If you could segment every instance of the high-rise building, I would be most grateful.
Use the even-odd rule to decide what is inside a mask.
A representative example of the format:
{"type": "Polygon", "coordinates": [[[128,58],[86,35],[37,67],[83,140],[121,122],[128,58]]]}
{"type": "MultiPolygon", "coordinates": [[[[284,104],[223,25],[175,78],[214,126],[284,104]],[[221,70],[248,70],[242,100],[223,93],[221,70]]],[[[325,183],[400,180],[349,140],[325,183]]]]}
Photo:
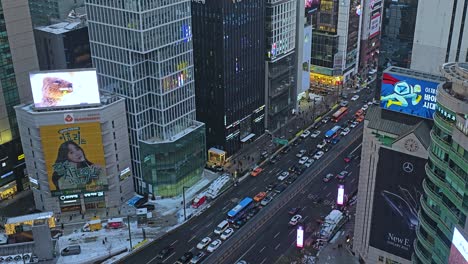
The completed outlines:
{"type": "Polygon", "coordinates": [[[0,200],[6,198],[23,189],[23,183],[28,181],[23,181],[25,174],[25,163],[18,131],[18,124],[13,106],[32,100],[31,90],[28,75],[29,71],[37,70],[38,66],[37,57],[32,28],[30,14],[27,0],[0,0],[0,46],[1,50],[0,57],[0,158],[2,165],[0,168],[0,200]]]}
{"type": "Polygon", "coordinates": [[[468,179],[468,63],[447,63],[442,65],[441,70],[442,74],[448,81],[439,85],[437,96],[437,104],[434,116],[434,125],[430,134],[429,158],[425,168],[427,176],[423,182],[424,193],[420,201],[422,207],[419,211],[420,225],[416,231],[417,239],[415,246],[414,263],[448,263],[452,237],[457,226],[466,231],[468,227],[467,217],[468,213],[467,187],[468,179]]]}
{"type": "Polygon", "coordinates": [[[380,50],[380,42],[382,18],[383,14],[384,0],[373,0],[371,1],[363,1],[363,5],[361,6],[362,12],[362,24],[361,35],[360,39],[361,43],[360,47],[361,51],[360,52],[359,67],[365,74],[369,70],[377,67],[380,50]]]}
{"type": "Polygon", "coordinates": [[[411,69],[413,69],[435,74],[439,74],[439,65],[448,62],[464,62],[468,61],[468,0],[455,0],[451,1],[441,0],[420,0],[417,11],[416,20],[416,24],[411,62],[411,69]]]}
{"type": "Polygon", "coordinates": [[[360,41],[360,30],[361,26],[360,19],[362,12],[360,4],[361,0],[321,0],[319,10],[312,15],[313,34],[312,45],[311,72],[311,77],[312,85],[316,85],[338,86],[338,90],[340,85],[347,82],[358,70],[359,49],[360,41]]]}
{"type": "Polygon", "coordinates": [[[130,145],[132,160],[132,167],[135,179],[135,189],[140,193],[148,193],[158,196],[173,196],[182,193],[184,186],[190,186],[199,180],[206,161],[205,138],[205,124],[196,121],[194,76],[192,46],[191,4],[190,0],[174,1],[148,1],[142,0],[124,1],[86,0],[86,5],[93,63],[97,70],[101,89],[112,91],[126,98],[126,107],[129,126],[130,145]]]}
{"type": "Polygon", "coordinates": [[[410,68],[413,45],[418,4],[418,0],[407,0],[395,2],[391,0],[384,0],[383,4],[382,27],[378,62],[380,70],[383,70],[390,66],[394,66],[406,68],[410,68]]]}
{"type": "Polygon", "coordinates": [[[73,9],[84,5],[84,0],[28,0],[31,11],[32,17],[31,15],[32,21],[34,26],[45,26],[66,18],[73,9]]]}
{"type": "MultiPolygon", "coordinates": [[[[207,146],[224,150],[230,156],[240,149],[243,143],[264,133],[265,94],[265,0],[235,1],[200,0],[192,2],[192,12],[195,68],[197,112],[197,118],[207,125],[207,146]]],[[[290,49],[291,43],[285,43],[286,49],[290,49]]]]}
{"type": "Polygon", "coordinates": [[[296,44],[297,20],[296,15],[304,16],[303,8],[299,13],[297,10],[297,1],[293,0],[281,1],[274,1],[270,0],[265,2],[266,13],[265,18],[266,50],[265,77],[266,87],[266,110],[265,123],[268,130],[273,131],[285,124],[292,115],[293,111],[296,107],[297,98],[297,59],[296,44]]]}

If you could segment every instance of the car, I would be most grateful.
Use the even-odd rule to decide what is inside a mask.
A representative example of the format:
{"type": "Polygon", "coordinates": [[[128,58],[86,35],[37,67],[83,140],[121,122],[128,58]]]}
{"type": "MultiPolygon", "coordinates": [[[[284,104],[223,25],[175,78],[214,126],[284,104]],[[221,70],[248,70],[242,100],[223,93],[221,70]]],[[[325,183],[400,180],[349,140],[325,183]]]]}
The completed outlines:
{"type": "Polygon", "coordinates": [[[246,222],[242,220],[238,220],[232,224],[233,227],[238,229],[244,225],[245,223],[246,222]]]}
{"type": "Polygon", "coordinates": [[[267,158],[269,154],[267,151],[263,151],[261,154],[262,159],[263,158],[267,158]]]}
{"type": "Polygon", "coordinates": [[[258,176],[263,170],[261,167],[258,167],[256,168],[252,171],[250,175],[254,177],[258,176]]]}
{"type": "Polygon", "coordinates": [[[270,191],[274,189],[277,185],[277,183],[273,182],[274,183],[270,183],[267,187],[267,191],[270,191]]]}
{"type": "Polygon", "coordinates": [[[233,228],[229,228],[227,229],[221,234],[220,238],[223,240],[225,240],[229,238],[234,233],[234,229],[233,228]]]}
{"type": "Polygon", "coordinates": [[[284,171],[280,173],[277,179],[280,181],[282,181],[288,177],[289,176],[289,172],[285,171],[284,171]]]}
{"type": "Polygon", "coordinates": [[[296,154],[296,157],[301,158],[304,156],[307,151],[308,150],[302,149],[296,154]]]}
{"type": "Polygon", "coordinates": [[[193,257],[193,253],[189,251],[189,252],[184,253],[184,255],[179,258],[176,262],[178,264],[184,264],[190,262],[193,257]]]}
{"type": "Polygon", "coordinates": [[[349,102],[349,101],[344,100],[340,102],[340,106],[343,107],[344,107],[348,106],[349,102]]]}
{"type": "Polygon", "coordinates": [[[336,145],[340,140],[340,138],[339,137],[335,137],[337,138],[333,138],[331,141],[331,144],[336,145]]]}
{"type": "Polygon", "coordinates": [[[356,118],[356,122],[360,123],[360,122],[364,121],[364,116],[362,115],[356,118]]]}
{"type": "Polygon", "coordinates": [[[317,122],[313,124],[312,128],[314,129],[318,129],[322,124],[322,122],[317,122]]]}
{"type": "Polygon", "coordinates": [[[61,256],[79,255],[81,253],[81,249],[80,245],[72,245],[65,247],[61,252],[61,256]]]}
{"type": "Polygon", "coordinates": [[[161,250],[156,257],[159,259],[164,259],[170,255],[171,255],[171,254],[174,250],[174,248],[173,248],[169,246],[170,247],[166,247],[161,250]]]}
{"type": "Polygon", "coordinates": [[[289,225],[294,226],[296,225],[301,221],[302,217],[301,215],[297,214],[293,216],[289,222],[289,225]]]}
{"type": "Polygon", "coordinates": [[[256,202],[259,202],[265,198],[266,196],[266,192],[260,192],[256,195],[255,196],[253,200],[256,202]]]}
{"type": "Polygon", "coordinates": [[[204,249],[207,245],[211,243],[212,239],[210,237],[206,237],[204,238],[198,243],[196,247],[198,248],[196,249],[204,249]]]}
{"type": "Polygon", "coordinates": [[[351,123],[350,128],[354,128],[360,123],[355,121],[351,123]]]}
{"type": "Polygon", "coordinates": [[[295,215],[302,210],[301,209],[300,207],[294,207],[292,208],[288,211],[289,216],[290,215],[295,215]]]}
{"type": "Polygon", "coordinates": [[[344,158],[345,163],[347,163],[351,162],[354,157],[353,155],[349,155],[344,158]]]}
{"type": "Polygon", "coordinates": [[[329,182],[334,176],[334,175],[330,173],[326,175],[323,179],[324,182],[329,182]]]}
{"type": "Polygon", "coordinates": [[[273,157],[268,161],[272,164],[275,164],[277,161],[279,157],[277,156],[275,156],[273,157]]]}
{"type": "Polygon", "coordinates": [[[285,190],[287,186],[284,184],[280,184],[282,185],[277,186],[274,191],[277,193],[280,193],[285,190]]]}
{"type": "Polygon", "coordinates": [[[321,131],[317,130],[315,130],[315,131],[311,133],[310,137],[312,138],[316,138],[320,135],[321,131]]]}
{"type": "Polygon", "coordinates": [[[324,140],[316,146],[318,149],[321,149],[328,143],[324,140]]]}
{"type": "Polygon", "coordinates": [[[310,134],[311,132],[309,130],[305,130],[300,136],[302,138],[307,138],[310,134]]]}
{"type": "Polygon", "coordinates": [[[191,260],[190,263],[194,264],[201,263],[202,260],[206,257],[206,253],[201,251],[202,252],[197,253],[191,260]]]}
{"type": "Polygon", "coordinates": [[[284,147],[281,151],[281,153],[285,154],[289,152],[291,148],[290,146],[288,146],[284,147]]]}
{"type": "Polygon", "coordinates": [[[207,251],[211,253],[215,251],[220,246],[222,242],[220,239],[218,239],[214,240],[207,248],[207,251]]]}
{"type": "Polygon", "coordinates": [[[272,201],[272,197],[270,196],[268,196],[262,200],[261,203],[262,206],[266,206],[268,204],[272,201]]]}
{"type": "Polygon", "coordinates": [[[366,111],[368,108],[369,107],[368,104],[364,104],[361,109],[361,110],[366,111]]]}
{"type": "Polygon", "coordinates": [[[323,118],[322,118],[321,122],[324,123],[328,123],[329,122],[331,118],[327,116],[323,118]]]}
{"type": "Polygon", "coordinates": [[[322,150],[322,151],[327,152],[332,148],[333,144],[327,144],[322,150]]]}
{"type": "Polygon", "coordinates": [[[295,172],[297,175],[301,175],[305,170],[306,169],[305,166],[299,166],[295,172]]]}
{"type": "Polygon", "coordinates": [[[251,208],[248,212],[248,216],[252,217],[259,212],[259,208],[258,207],[255,207],[251,208]]]}
{"type": "Polygon", "coordinates": [[[299,138],[298,140],[293,141],[292,145],[294,146],[298,146],[299,145],[301,141],[299,141],[303,138],[299,138]]]}
{"type": "Polygon", "coordinates": [[[308,168],[313,164],[314,160],[315,159],[308,159],[307,162],[304,163],[304,166],[308,168]]]}
{"type": "Polygon", "coordinates": [[[324,154],[324,152],[322,151],[318,151],[314,156],[313,158],[317,160],[321,158],[324,154]]]}
{"type": "Polygon", "coordinates": [[[340,180],[344,180],[346,177],[347,175],[348,177],[349,173],[348,171],[341,171],[336,177],[340,180]]]}
{"type": "Polygon", "coordinates": [[[355,95],[350,99],[353,101],[355,101],[359,99],[359,95],[355,95]]]}
{"type": "Polygon", "coordinates": [[[358,109],[355,114],[355,115],[353,116],[358,117],[364,114],[364,110],[360,109],[358,109]]]}
{"type": "Polygon", "coordinates": [[[301,157],[302,158],[298,161],[299,163],[300,164],[305,164],[309,159],[309,157],[305,156],[301,157]]]}
{"type": "Polygon", "coordinates": [[[341,132],[340,135],[345,136],[349,134],[350,130],[350,128],[346,128],[348,127],[344,128],[341,132]]]}

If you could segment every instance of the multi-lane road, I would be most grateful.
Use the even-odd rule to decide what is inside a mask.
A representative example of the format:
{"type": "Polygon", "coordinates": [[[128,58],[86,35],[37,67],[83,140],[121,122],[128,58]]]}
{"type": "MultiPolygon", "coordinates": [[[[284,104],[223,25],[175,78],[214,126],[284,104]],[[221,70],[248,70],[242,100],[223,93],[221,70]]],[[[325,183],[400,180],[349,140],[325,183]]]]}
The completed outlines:
{"type": "MultiPolygon", "coordinates": [[[[351,174],[345,184],[345,188],[350,191],[356,188],[358,171],[356,161],[346,165],[343,158],[352,151],[360,152],[358,147],[362,133],[362,124],[346,136],[336,145],[320,160],[316,162],[300,176],[296,182],[304,181],[305,177],[314,178],[301,193],[297,193],[282,209],[276,212],[277,216],[272,220],[267,221],[265,225],[255,231],[254,241],[246,242],[250,247],[243,249],[231,256],[234,260],[244,258],[250,263],[272,263],[295,248],[292,245],[295,238],[294,230],[287,227],[290,216],[286,213],[292,207],[299,207],[303,208],[304,223],[314,222],[317,217],[328,213],[331,209],[330,204],[336,199],[337,185],[336,179],[326,184],[321,180],[326,173],[337,173],[346,168],[351,174]],[[313,207],[311,198],[321,197],[324,201],[321,206],[313,207]]],[[[304,139],[287,154],[282,154],[277,163],[266,165],[263,172],[257,177],[249,177],[234,188],[217,198],[205,212],[199,216],[193,218],[187,223],[183,225],[131,255],[123,259],[121,263],[173,263],[186,252],[197,252],[196,245],[203,238],[208,236],[214,239],[218,238],[213,232],[215,228],[222,220],[226,219],[227,212],[231,209],[244,197],[252,197],[261,191],[265,191],[268,184],[277,181],[277,174],[297,164],[298,160],[295,156],[300,149],[305,149],[309,152],[315,149],[318,142],[322,140],[324,133],[336,124],[330,122],[318,128],[322,132],[319,137],[304,139]],[[173,253],[161,260],[156,258],[158,253],[167,246],[171,246],[175,249],[173,253]]],[[[351,102],[349,114],[337,124],[341,124],[348,119],[364,104],[360,100],[356,102],[351,102]]],[[[299,184],[293,184],[288,188],[294,188],[299,184]]],[[[279,194],[275,199],[279,199],[283,194],[279,194]]],[[[268,204],[263,210],[269,210],[268,204]]],[[[242,228],[250,228],[248,224],[242,228]]],[[[235,239],[236,231],[231,239],[235,239]]],[[[261,217],[261,213],[255,217],[261,217]]]]}

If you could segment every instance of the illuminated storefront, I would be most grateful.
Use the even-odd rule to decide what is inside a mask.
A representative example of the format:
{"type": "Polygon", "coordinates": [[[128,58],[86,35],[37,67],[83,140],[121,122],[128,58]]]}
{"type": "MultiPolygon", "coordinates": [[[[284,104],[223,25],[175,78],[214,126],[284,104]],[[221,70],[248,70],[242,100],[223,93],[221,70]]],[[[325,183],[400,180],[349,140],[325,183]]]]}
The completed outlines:
{"type": "Polygon", "coordinates": [[[4,200],[9,198],[10,197],[11,197],[17,193],[17,186],[15,181],[14,181],[0,187],[0,200],[4,200]]]}
{"type": "Polygon", "coordinates": [[[315,84],[321,84],[333,86],[341,85],[343,82],[343,76],[330,76],[322,74],[310,72],[310,79],[312,87],[315,84]]]}

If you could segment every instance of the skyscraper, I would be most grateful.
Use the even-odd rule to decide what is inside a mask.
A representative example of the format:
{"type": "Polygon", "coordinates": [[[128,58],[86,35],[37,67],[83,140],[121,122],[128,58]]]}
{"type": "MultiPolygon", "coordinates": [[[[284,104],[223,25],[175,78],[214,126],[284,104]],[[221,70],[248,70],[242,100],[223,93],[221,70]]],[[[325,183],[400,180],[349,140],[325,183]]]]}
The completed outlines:
{"type": "Polygon", "coordinates": [[[42,26],[49,25],[56,20],[60,20],[66,18],[72,9],[84,5],[84,0],[28,0],[31,11],[32,17],[31,15],[32,21],[34,26],[42,26]]]}
{"type": "Polygon", "coordinates": [[[454,0],[450,1],[442,0],[420,0],[420,4],[418,5],[411,63],[411,69],[423,71],[435,74],[439,74],[439,65],[448,62],[466,62],[468,59],[468,36],[467,36],[468,18],[467,14],[468,10],[468,0],[454,0]]]}
{"type": "Polygon", "coordinates": [[[425,168],[427,176],[423,182],[424,193],[420,201],[421,205],[419,227],[416,231],[417,239],[415,243],[415,250],[414,263],[448,263],[451,243],[455,227],[459,226],[466,231],[468,227],[467,217],[468,213],[467,208],[468,158],[468,63],[445,63],[441,69],[441,73],[448,81],[440,85],[438,89],[436,110],[434,116],[434,125],[430,134],[429,158],[425,168]]]}
{"type": "Polygon", "coordinates": [[[238,1],[229,1],[207,0],[192,2],[192,17],[194,32],[194,50],[196,87],[197,95],[197,117],[207,125],[207,142],[209,147],[215,147],[227,151],[228,157],[240,149],[242,144],[264,133],[265,83],[265,21],[264,0],[238,1]]]}
{"type": "Polygon", "coordinates": [[[158,196],[172,196],[182,193],[183,186],[190,186],[200,179],[206,158],[204,124],[195,120],[195,94],[192,49],[191,0],[175,1],[148,1],[142,0],[122,1],[86,0],[93,63],[97,69],[101,88],[117,93],[126,98],[127,119],[129,124],[129,130],[133,172],[135,177],[135,189],[140,193],[149,193],[158,196]]]}
{"type": "Polygon", "coordinates": [[[18,126],[14,106],[32,100],[32,97],[28,73],[38,69],[37,57],[32,28],[30,14],[27,0],[0,0],[0,46],[1,50],[0,57],[0,158],[2,165],[0,168],[0,199],[3,199],[15,193],[17,189],[22,189],[22,184],[21,180],[24,175],[24,157],[21,146],[18,130],[18,126]]]}

